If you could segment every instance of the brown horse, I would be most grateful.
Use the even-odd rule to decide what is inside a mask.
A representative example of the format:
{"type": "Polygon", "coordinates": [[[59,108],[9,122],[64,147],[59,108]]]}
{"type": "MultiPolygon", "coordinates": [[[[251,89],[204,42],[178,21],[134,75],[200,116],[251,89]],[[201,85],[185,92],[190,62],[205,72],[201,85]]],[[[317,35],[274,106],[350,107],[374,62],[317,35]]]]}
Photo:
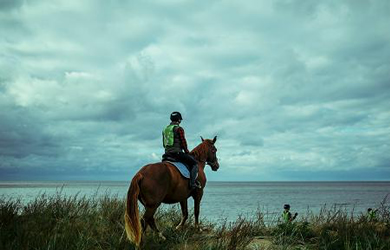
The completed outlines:
{"type": "Polygon", "coordinates": [[[125,227],[128,239],[137,246],[140,245],[142,234],[146,229],[148,225],[164,240],[165,238],[155,225],[154,214],[161,203],[171,204],[180,202],[182,213],[182,218],[176,229],[182,228],[188,217],[187,199],[192,196],[194,200],[195,226],[198,227],[199,223],[200,202],[203,195],[203,189],[206,184],[206,178],[204,170],[206,164],[210,165],[213,171],[218,171],[219,165],[216,155],[217,150],[214,145],[216,141],[216,136],[213,140],[200,138],[203,140],[191,153],[198,162],[199,171],[197,180],[199,181],[202,187],[201,189],[195,189],[191,191],[189,188],[189,180],[184,178],[174,166],[168,162],[162,162],[146,165],[139,170],[133,178],[128,191],[125,215],[125,227]],[[146,209],[141,221],[139,218],[138,199],[146,209]]]}

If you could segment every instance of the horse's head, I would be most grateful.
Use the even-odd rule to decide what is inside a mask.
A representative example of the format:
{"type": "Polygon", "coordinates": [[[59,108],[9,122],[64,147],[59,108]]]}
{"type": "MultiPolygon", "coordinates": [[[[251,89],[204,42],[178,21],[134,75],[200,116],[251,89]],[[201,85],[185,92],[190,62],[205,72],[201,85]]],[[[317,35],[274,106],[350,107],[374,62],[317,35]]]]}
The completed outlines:
{"type": "Polygon", "coordinates": [[[217,171],[219,167],[218,159],[216,155],[217,149],[214,145],[217,139],[217,136],[216,136],[212,139],[214,140],[207,139],[203,139],[203,137],[201,137],[202,143],[203,144],[205,145],[206,151],[206,164],[210,166],[211,167],[213,171],[217,171]]]}

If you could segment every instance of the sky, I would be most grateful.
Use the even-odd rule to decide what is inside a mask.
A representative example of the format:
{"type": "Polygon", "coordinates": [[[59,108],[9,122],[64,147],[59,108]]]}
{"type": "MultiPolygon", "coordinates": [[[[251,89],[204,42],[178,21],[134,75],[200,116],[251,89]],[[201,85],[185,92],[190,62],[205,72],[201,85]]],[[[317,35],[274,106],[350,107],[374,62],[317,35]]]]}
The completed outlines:
{"type": "Polygon", "coordinates": [[[172,111],[181,111],[189,149],[195,148],[201,141],[200,136],[211,139],[216,135],[220,168],[216,173],[206,166],[207,179],[213,181],[294,181],[349,180],[390,180],[390,0],[337,0],[321,1],[301,0],[249,1],[195,0],[191,1],[165,0],[160,1],[136,0],[0,0],[0,180],[130,180],[143,165],[160,161],[163,153],[161,131],[170,122],[169,116],[172,111]]]}

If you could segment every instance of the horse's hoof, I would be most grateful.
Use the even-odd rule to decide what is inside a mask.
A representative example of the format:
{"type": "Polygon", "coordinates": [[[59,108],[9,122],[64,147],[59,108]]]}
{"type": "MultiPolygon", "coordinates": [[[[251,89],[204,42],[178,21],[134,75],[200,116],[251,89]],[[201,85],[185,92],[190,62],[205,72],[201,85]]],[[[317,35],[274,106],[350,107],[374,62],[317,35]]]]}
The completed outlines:
{"type": "Polygon", "coordinates": [[[163,235],[160,231],[159,236],[162,241],[165,241],[166,239],[165,235],[164,237],[163,235]]]}

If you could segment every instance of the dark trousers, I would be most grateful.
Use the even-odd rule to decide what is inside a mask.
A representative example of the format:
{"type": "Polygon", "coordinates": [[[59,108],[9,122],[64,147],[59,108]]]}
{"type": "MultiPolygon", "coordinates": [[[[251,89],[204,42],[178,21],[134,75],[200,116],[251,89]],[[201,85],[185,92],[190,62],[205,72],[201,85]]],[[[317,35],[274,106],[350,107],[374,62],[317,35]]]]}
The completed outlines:
{"type": "Polygon", "coordinates": [[[171,153],[165,154],[165,156],[169,156],[174,158],[178,161],[183,163],[189,168],[190,174],[190,187],[194,186],[195,182],[196,175],[198,171],[198,167],[197,162],[190,154],[182,153],[184,152],[181,152],[177,153],[171,153]]]}
{"type": "Polygon", "coordinates": [[[180,152],[181,153],[178,153],[176,157],[178,161],[182,162],[187,165],[190,169],[191,171],[192,166],[196,165],[197,163],[195,159],[189,154],[184,153],[180,152]]]}

